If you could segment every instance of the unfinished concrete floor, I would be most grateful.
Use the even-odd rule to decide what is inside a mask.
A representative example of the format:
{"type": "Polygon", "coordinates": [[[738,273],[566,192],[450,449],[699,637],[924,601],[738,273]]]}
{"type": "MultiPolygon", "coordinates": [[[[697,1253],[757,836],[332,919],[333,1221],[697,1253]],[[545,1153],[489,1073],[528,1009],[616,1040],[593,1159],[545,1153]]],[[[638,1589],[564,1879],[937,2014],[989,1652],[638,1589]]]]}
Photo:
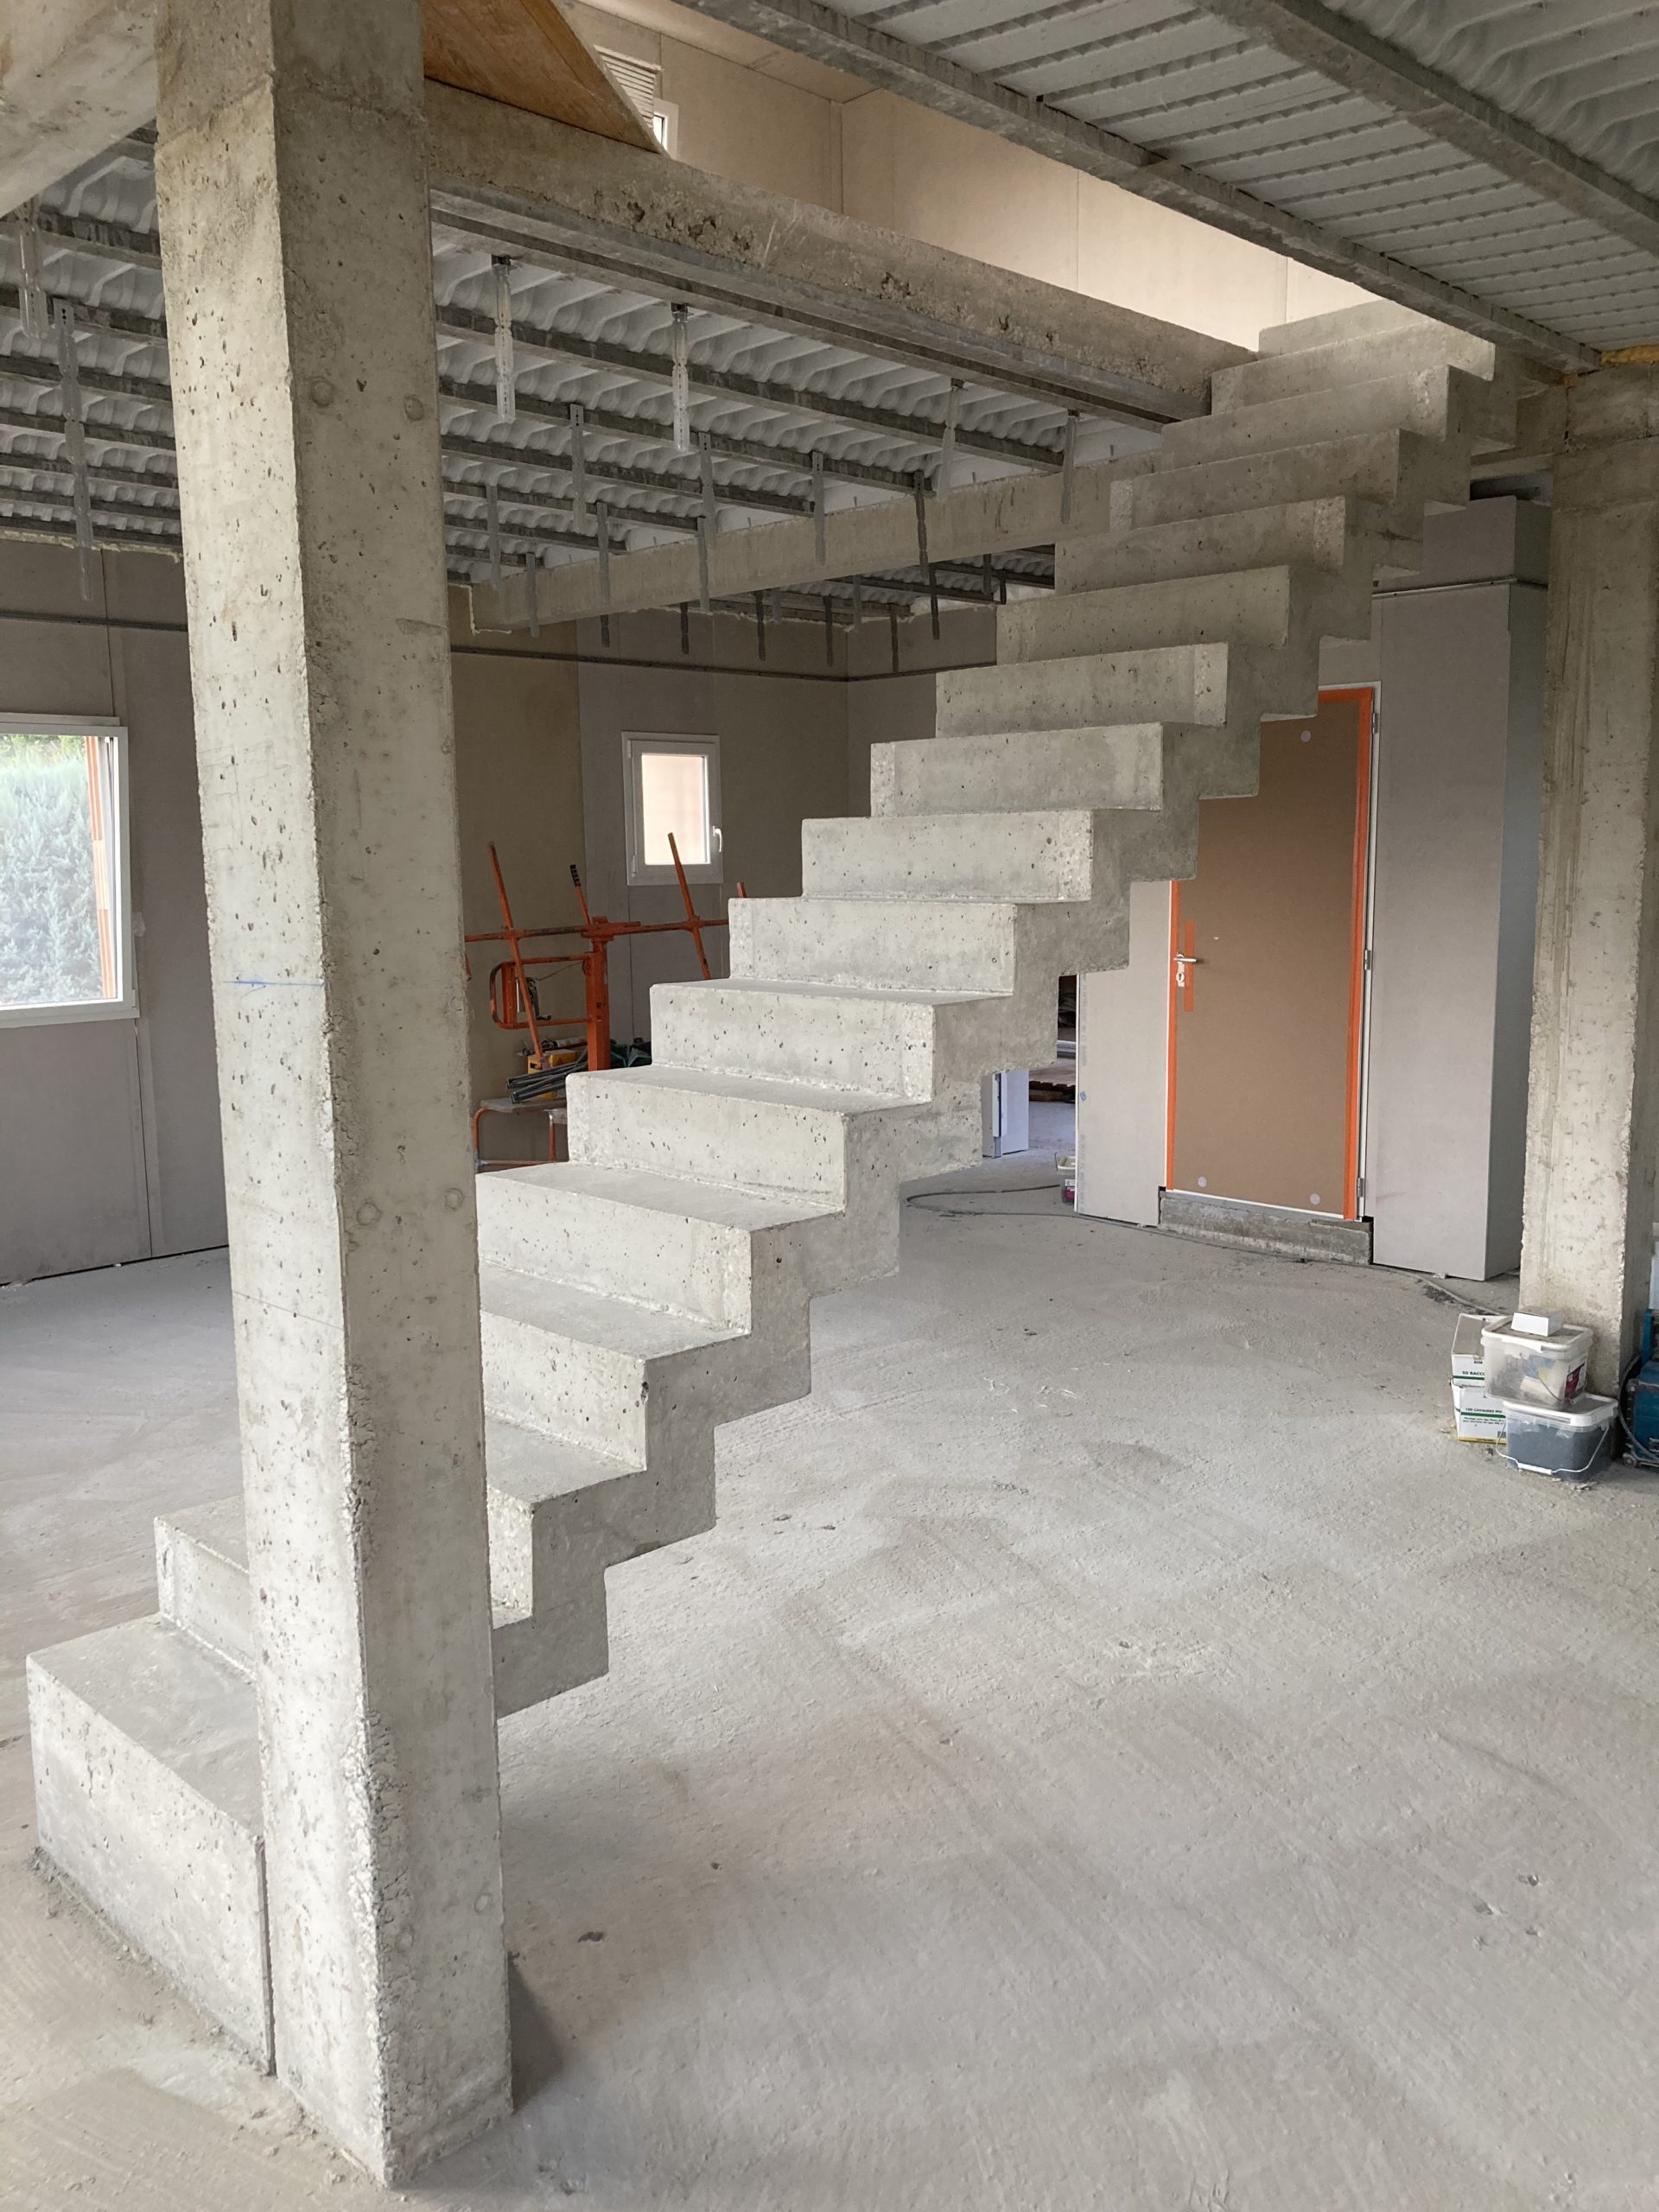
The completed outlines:
{"type": "MultiPolygon", "coordinates": [[[[713,2212],[1440,2212],[1659,2206],[1659,2130],[1651,2093],[1659,2000],[1659,1487],[1623,1471],[1586,1495],[1519,1475],[1449,1435],[1445,1374],[1452,1310],[1412,1277],[1245,1255],[1071,1217],[1051,1188],[983,1195],[1052,1170],[1005,1160],[907,1209],[906,1274],[819,1308],[814,1397],[724,1433],[720,1530],[614,1574],[611,1676],[502,1731],[509,1907],[524,2094],[515,2121],[404,2194],[447,2212],[556,2203],[713,2212]]],[[[22,1651],[150,1605],[149,1514],[226,1487],[231,1399],[224,1261],[209,1255],[0,1293],[5,1659],[0,1735],[0,2203],[147,2212],[263,2212],[385,2202],[296,2120],[291,2105],[33,1872],[22,1651]]]]}

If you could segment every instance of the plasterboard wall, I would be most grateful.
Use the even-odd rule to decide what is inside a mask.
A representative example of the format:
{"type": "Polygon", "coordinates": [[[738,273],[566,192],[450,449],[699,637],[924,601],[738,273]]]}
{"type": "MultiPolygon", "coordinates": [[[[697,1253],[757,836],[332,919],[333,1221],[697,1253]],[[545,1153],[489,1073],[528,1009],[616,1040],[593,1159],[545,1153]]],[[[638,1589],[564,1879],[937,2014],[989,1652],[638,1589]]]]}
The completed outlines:
{"type": "MultiPolygon", "coordinates": [[[[127,723],[138,1019],[0,1029],[0,1281],[206,1248],[225,1240],[225,1215],[199,815],[181,570],[163,556],[104,555],[93,603],[80,601],[72,552],[54,546],[0,541],[0,712],[115,716],[127,723]]],[[[472,640],[461,594],[452,603],[461,848],[467,928],[495,925],[486,845],[494,837],[510,878],[540,893],[537,920],[575,918],[567,861],[582,859],[581,753],[569,633],[546,632],[539,641],[472,640]]],[[[480,1096],[503,1088],[512,1041],[490,1027],[484,1007],[487,957],[475,963],[470,996],[474,1086],[480,1096]]]]}
{"type": "Polygon", "coordinates": [[[1377,791],[1366,1199],[1377,1262],[1476,1279],[1513,1270],[1519,1260],[1528,1051],[1541,799],[1547,510],[1501,499],[1429,520],[1417,588],[1383,599],[1381,624],[1382,719],[1377,791]]]}
{"type": "Polygon", "coordinates": [[[225,1234],[203,884],[181,571],[170,562],[147,556],[105,555],[97,562],[94,600],[80,600],[73,552],[59,547],[0,542],[0,712],[115,717],[127,724],[137,1018],[0,1028],[0,1281],[214,1245],[225,1234]]]}

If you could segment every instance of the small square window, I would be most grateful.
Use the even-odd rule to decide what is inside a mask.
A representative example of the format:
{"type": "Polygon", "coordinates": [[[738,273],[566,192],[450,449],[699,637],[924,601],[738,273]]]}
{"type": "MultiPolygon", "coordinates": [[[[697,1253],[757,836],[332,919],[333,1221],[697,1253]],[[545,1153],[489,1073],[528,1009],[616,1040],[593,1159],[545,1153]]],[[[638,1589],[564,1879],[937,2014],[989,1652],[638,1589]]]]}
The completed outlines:
{"type": "Polygon", "coordinates": [[[68,1021],[131,1014],[135,1009],[131,976],[127,855],[124,732],[113,725],[0,716],[0,1026],[68,1021]]]}
{"type": "Polygon", "coordinates": [[[721,838],[719,820],[718,741],[711,738],[630,735],[625,738],[627,779],[628,880],[632,884],[671,883],[676,880],[671,834],[689,881],[719,882],[722,879],[721,838]]]}

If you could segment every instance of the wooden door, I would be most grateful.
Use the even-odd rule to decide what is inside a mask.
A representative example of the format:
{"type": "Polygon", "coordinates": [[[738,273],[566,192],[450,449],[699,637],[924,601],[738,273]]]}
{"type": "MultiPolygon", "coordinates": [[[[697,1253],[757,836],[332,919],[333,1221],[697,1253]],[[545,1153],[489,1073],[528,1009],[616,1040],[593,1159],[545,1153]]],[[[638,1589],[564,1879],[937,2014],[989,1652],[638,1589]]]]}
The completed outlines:
{"type": "Polygon", "coordinates": [[[1259,794],[1202,803],[1196,878],[1175,886],[1172,910],[1168,1188],[1357,1219],[1372,696],[1367,690],[1323,692],[1315,715],[1263,722],[1259,794]]]}

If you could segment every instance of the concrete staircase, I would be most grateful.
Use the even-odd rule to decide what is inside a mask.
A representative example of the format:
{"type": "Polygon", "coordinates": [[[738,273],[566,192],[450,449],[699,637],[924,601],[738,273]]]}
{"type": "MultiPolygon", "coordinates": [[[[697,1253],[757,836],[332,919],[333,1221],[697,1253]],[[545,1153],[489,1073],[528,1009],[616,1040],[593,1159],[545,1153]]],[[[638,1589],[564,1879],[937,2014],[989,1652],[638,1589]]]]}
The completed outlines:
{"type": "MultiPolygon", "coordinates": [[[[1471,451],[1511,442],[1516,376],[1488,346],[1389,307],[1369,306],[1264,334],[1261,358],[1217,377],[1211,415],[1176,425],[1114,486],[1109,533],[1061,550],[1058,593],[1001,612],[997,665],[940,677],[935,739],[875,749],[870,817],[805,823],[803,897],[733,905],[730,979],[653,991],[653,1066],[579,1078],[570,1085],[570,1162],[481,1179],[478,1187],[497,1703],[506,1714],[605,1671],[607,1570],[713,1523],[716,1426],[809,1391],[809,1301],[897,1266],[899,1183],[977,1157],[981,1076],[1052,1054],[1056,977],[1125,961],[1129,884],[1193,872],[1200,798],[1255,789],[1262,717],[1307,711],[1316,696],[1322,639],[1368,636],[1376,575],[1414,566],[1424,509],[1465,500],[1471,451]]],[[[266,2064],[271,2058],[250,1598],[239,1499],[157,1524],[159,1613],[35,1656],[29,1669],[40,1834],[46,1853],[121,1931],[266,2064]]]]}

